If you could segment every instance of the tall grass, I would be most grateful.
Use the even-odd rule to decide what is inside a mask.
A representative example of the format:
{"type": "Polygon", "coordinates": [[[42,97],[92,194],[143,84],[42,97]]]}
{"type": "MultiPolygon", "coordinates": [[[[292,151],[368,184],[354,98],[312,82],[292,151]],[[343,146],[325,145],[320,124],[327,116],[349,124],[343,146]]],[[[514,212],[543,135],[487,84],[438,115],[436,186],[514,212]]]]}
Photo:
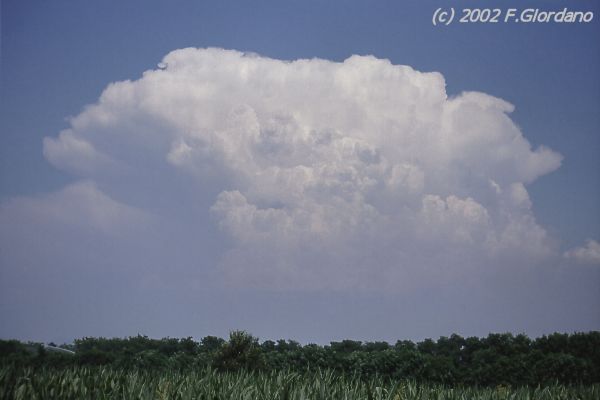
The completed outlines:
{"type": "Polygon", "coordinates": [[[375,400],[465,400],[470,399],[479,400],[553,400],[600,399],[600,385],[568,387],[558,385],[540,388],[449,388],[406,381],[390,383],[378,378],[364,380],[339,375],[330,371],[319,371],[303,374],[290,372],[252,373],[243,372],[219,373],[210,369],[186,372],[168,371],[125,371],[102,367],[84,367],[64,369],[40,369],[1,367],[0,372],[0,399],[40,399],[45,400],[92,399],[96,400],[109,399],[153,399],[260,400],[299,400],[304,399],[327,400],[352,400],[356,399],[375,400]]]}

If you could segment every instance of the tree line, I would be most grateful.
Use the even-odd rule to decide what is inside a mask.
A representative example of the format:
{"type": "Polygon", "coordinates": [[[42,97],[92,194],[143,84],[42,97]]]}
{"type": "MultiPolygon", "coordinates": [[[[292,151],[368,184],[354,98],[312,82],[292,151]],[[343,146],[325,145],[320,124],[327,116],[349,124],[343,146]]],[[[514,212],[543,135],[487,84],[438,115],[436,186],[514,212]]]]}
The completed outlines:
{"type": "Polygon", "coordinates": [[[24,343],[14,340],[0,340],[0,364],[18,366],[63,368],[75,366],[103,365],[121,369],[164,369],[187,370],[211,367],[221,371],[251,370],[268,371],[282,370],[302,372],[325,369],[365,379],[377,377],[393,380],[404,379],[449,385],[482,386],[509,385],[514,386],[559,384],[585,384],[600,383],[600,331],[570,334],[556,333],[532,339],[525,335],[491,334],[483,338],[454,335],[436,340],[428,339],[416,343],[408,340],[400,340],[395,343],[345,340],[324,345],[311,344],[303,345],[293,340],[263,341],[243,331],[233,331],[228,340],[209,335],[197,342],[190,337],[182,339],[171,338],[155,339],[140,335],[127,338],[83,338],[58,347],[70,350],[75,353],[57,352],[54,348],[37,343],[24,343]]]}

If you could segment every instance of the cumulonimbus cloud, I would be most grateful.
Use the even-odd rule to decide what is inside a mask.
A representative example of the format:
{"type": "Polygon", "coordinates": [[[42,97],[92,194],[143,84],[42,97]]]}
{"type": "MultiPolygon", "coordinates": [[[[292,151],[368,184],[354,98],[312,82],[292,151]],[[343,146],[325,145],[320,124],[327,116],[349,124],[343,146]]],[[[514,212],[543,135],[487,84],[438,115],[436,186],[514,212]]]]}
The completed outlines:
{"type": "Polygon", "coordinates": [[[54,166],[102,183],[109,190],[115,180],[122,186],[162,189],[152,178],[156,171],[192,177],[207,205],[203,212],[233,241],[223,252],[221,266],[225,276],[237,282],[282,288],[376,287],[426,272],[453,271],[464,265],[485,265],[509,255],[525,263],[556,253],[545,230],[536,223],[526,185],[561,166],[561,155],[545,147],[533,148],[509,116],[513,105],[484,93],[468,92],[449,99],[441,73],[425,73],[370,56],[353,56],[341,63],[318,59],[283,61],[229,50],[188,48],[171,52],[163,60],[161,69],[146,71],[140,79],[109,84],[98,101],[70,120],[70,128],[44,141],[44,155],[54,166]]]}

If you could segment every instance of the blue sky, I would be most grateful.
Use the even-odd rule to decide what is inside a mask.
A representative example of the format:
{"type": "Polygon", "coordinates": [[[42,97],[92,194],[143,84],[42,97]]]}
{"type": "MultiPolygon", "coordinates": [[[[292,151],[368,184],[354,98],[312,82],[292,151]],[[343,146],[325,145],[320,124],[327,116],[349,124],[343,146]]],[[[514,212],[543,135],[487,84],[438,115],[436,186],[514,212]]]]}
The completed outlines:
{"type": "MultiPolygon", "coordinates": [[[[322,341],[342,337],[377,340],[403,337],[422,338],[450,333],[485,334],[496,330],[524,331],[532,336],[551,331],[599,329],[600,316],[589,309],[598,305],[598,265],[579,265],[575,248],[584,249],[587,240],[600,240],[600,49],[597,1],[2,1],[0,200],[4,206],[1,316],[14,326],[0,329],[0,336],[39,340],[69,340],[80,335],[117,335],[119,337],[140,332],[156,336],[223,335],[231,328],[247,329],[263,337],[322,341]],[[532,205],[529,213],[548,235],[554,256],[533,263],[555,265],[544,270],[541,266],[517,272],[496,266],[474,273],[473,296],[481,301],[481,308],[461,293],[459,280],[431,273],[412,280],[401,274],[399,280],[408,284],[395,291],[354,283],[345,288],[307,284],[293,291],[278,280],[258,287],[234,266],[224,267],[226,276],[235,275],[234,285],[210,267],[195,266],[224,264],[224,254],[240,254],[248,260],[266,249],[236,242],[237,228],[219,229],[214,217],[198,217],[199,224],[184,224],[190,215],[181,210],[202,214],[219,203],[214,201],[222,189],[238,189],[251,205],[272,202],[294,209],[281,198],[252,199],[252,192],[261,191],[261,182],[219,187],[219,179],[196,183],[200,195],[181,174],[181,191],[145,200],[157,190],[151,183],[140,183],[138,188],[125,178],[105,179],[102,175],[69,168],[62,155],[44,156],[43,138],[58,138],[59,132],[71,126],[66,118],[82,114],[86,105],[95,103],[110,82],[138,79],[175,49],[215,47],[259,54],[277,60],[322,59],[340,63],[352,55],[371,55],[421,72],[438,72],[443,76],[449,97],[459,96],[463,91],[478,91],[507,101],[516,107],[509,117],[535,149],[542,145],[563,156],[560,166],[539,172],[531,182],[524,182],[532,205]],[[62,225],[61,219],[39,222],[36,211],[58,208],[67,199],[77,209],[77,199],[92,198],[128,213],[132,210],[153,214],[170,222],[160,224],[174,241],[147,259],[142,255],[153,240],[164,243],[160,232],[142,240],[138,231],[115,245],[115,238],[97,237],[93,227],[62,225]],[[439,6],[593,10],[596,19],[591,24],[454,24],[448,27],[432,27],[431,14],[439,6]],[[537,309],[543,304],[526,305],[528,293],[558,293],[557,313],[537,309]],[[65,309],[72,316],[54,315],[54,323],[39,316],[45,307],[65,309]],[[150,271],[135,266],[157,260],[174,263],[170,270],[154,266],[150,271]],[[391,312],[412,323],[413,328],[403,329],[387,317],[391,312]],[[202,282],[197,288],[182,288],[181,276],[202,282]],[[483,299],[488,285],[507,297],[483,299]],[[212,298],[222,305],[211,311],[201,306],[212,298]],[[214,188],[215,196],[204,198],[200,187],[214,188]],[[101,316],[101,322],[85,318],[91,309],[101,316]],[[472,317],[453,318],[463,309],[471,310],[472,317]],[[76,269],[83,259],[92,265],[84,271],[76,269]],[[52,276],[64,272],[71,278],[52,281],[52,276]],[[27,232],[50,232],[33,240],[27,232]],[[268,310],[259,317],[247,308],[268,310]],[[109,254],[105,263],[92,257],[109,254]],[[353,320],[354,309],[364,316],[353,320]],[[150,295],[145,287],[159,287],[150,295]],[[37,316],[37,323],[22,315],[37,316]],[[432,287],[436,296],[426,294],[432,287]],[[524,274],[520,283],[515,275],[524,274]]],[[[318,263],[334,262],[308,244],[307,257],[288,254],[288,244],[279,244],[282,258],[318,263]]],[[[448,203],[451,194],[464,201],[471,196],[492,214],[493,208],[464,186],[439,196],[448,203]]],[[[156,171],[154,180],[174,178],[138,153],[145,168],[156,171]]],[[[396,257],[373,244],[373,251],[386,260],[396,257]]],[[[276,268],[280,258],[257,259],[276,268]]],[[[127,143],[104,143],[104,149],[126,147],[127,143]]],[[[426,238],[422,249],[443,247],[426,238]]],[[[78,138],[97,134],[93,131],[77,131],[78,138]]],[[[513,262],[509,253],[502,260],[494,259],[490,263],[513,262]]],[[[471,259],[470,249],[456,260],[471,259]]],[[[515,264],[533,261],[515,256],[515,264]]],[[[342,253],[351,241],[332,251],[342,253]]],[[[327,273],[350,273],[338,268],[327,273]]],[[[365,265],[355,267],[359,277],[365,265]]],[[[417,260],[437,265],[435,260],[417,260]]]]}

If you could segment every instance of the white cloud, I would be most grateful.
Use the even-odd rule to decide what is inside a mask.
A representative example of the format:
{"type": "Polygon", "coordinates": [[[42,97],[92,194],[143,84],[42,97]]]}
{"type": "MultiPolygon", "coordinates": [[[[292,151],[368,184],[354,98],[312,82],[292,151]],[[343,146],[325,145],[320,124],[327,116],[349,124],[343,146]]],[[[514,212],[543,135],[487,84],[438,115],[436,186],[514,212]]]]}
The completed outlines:
{"type": "MultiPolygon", "coordinates": [[[[400,280],[420,269],[443,267],[456,272],[465,264],[492,264],[507,253],[526,264],[555,252],[545,230],[535,222],[526,185],[559,167],[562,156],[542,146],[534,150],[508,115],[514,106],[502,100],[482,93],[468,92],[451,99],[446,96],[444,79],[440,73],[423,73],[370,56],[353,56],[342,63],[316,59],[288,62],[219,49],[189,49],[173,51],[160,63],[167,67],[145,72],[141,79],[110,84],[96,103],[71,120],[71,127],[56,138],[45,138],[44,154],[53,165],[101,182],[108,192],[143,190],[151,200],[165,191],[165,182],[154,178],[158,171],[168,171],[169,176],[192,175],[199,190],[198,204],[213,204],[202,210],[233,240],[231,246],[223,250],[222,265],[225,275],[240,282],[279,287],[376,287],[400,280]]],[[[188,223],[206,223],[201,218],[188,223]]]]}
{"type": "Polygon", "coordinates": [[[58,138],[45,137],[43,143],[43,151],[45,156],[51,163],[60,168],[84,176],[88,176],[102,170],[109,170],[117,167],[112,159],[94,148],[92,144],[78,136],[71,130],[66,130],[61,132],[58,138]]]}
{"type": "Polygon", "coordinates": [[[100,191],[92,181],[79,181],[64,188],[59,191],[36,197],[22,197],[14,198],[0,205],[0,220],[5,226],[29,224],[40,226],[66,226],[95,231],[104,234],[118,236],[133,227],[144,228],[152,221],[152,217],[142,211],[116,201],[100,191]]]}
{"type": "Polygon", "coordinates": [[[565,252],[564,255],[566,258],[575,260],[576,262],[588,264],[600,264],[600,243],[592,239],[588,239],[584,246],[577,247],[565,252]]]}

